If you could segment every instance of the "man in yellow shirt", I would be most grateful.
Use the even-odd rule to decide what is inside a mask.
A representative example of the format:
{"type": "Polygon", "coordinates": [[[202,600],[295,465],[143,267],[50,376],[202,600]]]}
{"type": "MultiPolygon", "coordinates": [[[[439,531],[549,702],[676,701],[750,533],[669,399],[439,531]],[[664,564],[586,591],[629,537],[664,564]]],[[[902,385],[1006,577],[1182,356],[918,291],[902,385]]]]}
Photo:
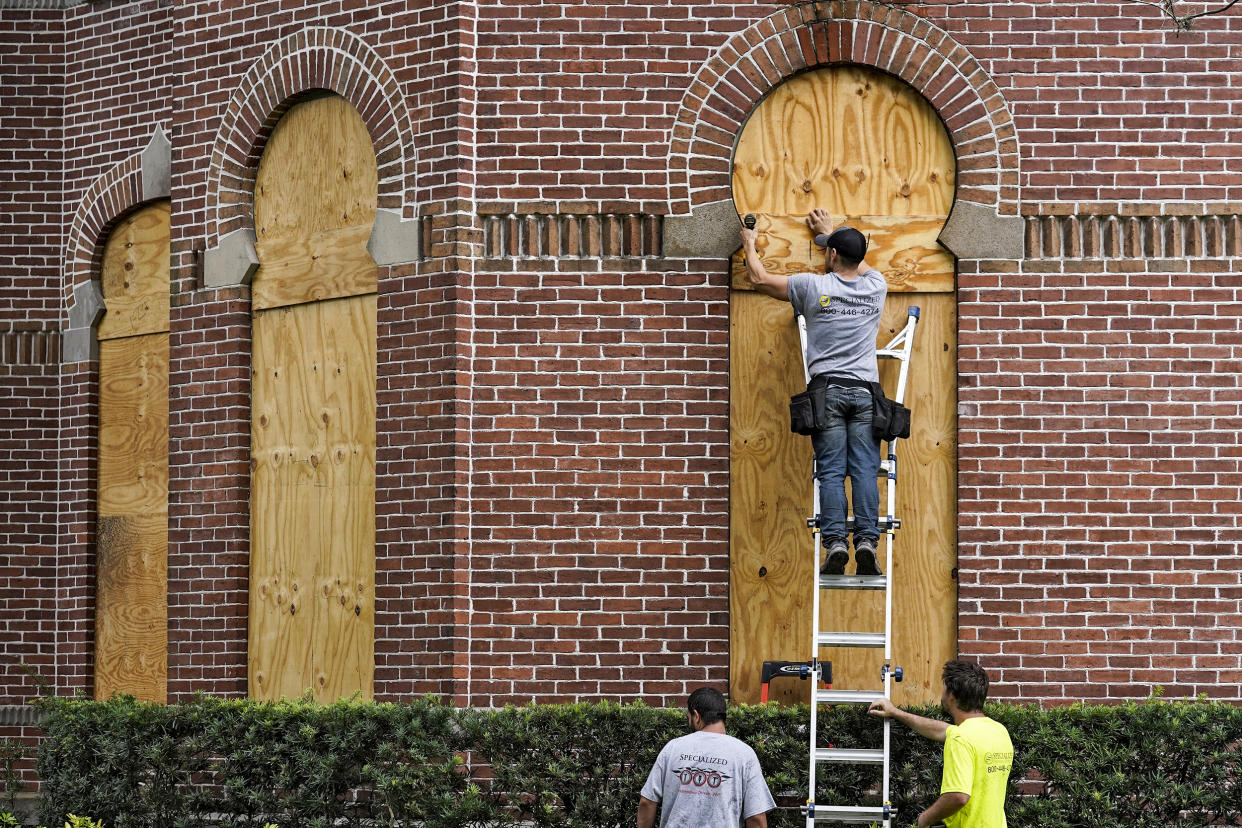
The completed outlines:
{"type": "Polygon", "coordinates": [[[941,705],[953,720],[953,724],[918,716],[897,708],[887,699],[878,699],[870,705],[869,713],[884,718],[892,718],[930,739],[944,743],[944,764],[940,798],[918,816],[917,828],[925,828],[943,821],[950,828],[1006,828],[1004,805],[1008,778],[1014,753],[1012,744],[1005,726],[985,716],[982,710],[989,684],[987,675],[978,664],[964,661],[949,661],[944,666],[942,677],[944,686],[941,705]]]}

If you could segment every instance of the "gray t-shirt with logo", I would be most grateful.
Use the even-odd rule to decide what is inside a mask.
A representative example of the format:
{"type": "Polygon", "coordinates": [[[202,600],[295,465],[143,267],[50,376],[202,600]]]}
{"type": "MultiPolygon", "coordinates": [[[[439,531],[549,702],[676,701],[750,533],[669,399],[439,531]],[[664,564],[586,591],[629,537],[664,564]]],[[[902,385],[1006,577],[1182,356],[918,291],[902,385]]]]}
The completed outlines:
{"type": "Polygon", "coordinates": [[[796,311],[805,317],[807,324],[807,346],[810,375],[828,374],[849,376],[866,381],[879,382],[876,355],[876,342],[887,290],[885,279],[878,270],[870,269],[852,280],[846,280],[834,272],[823,274],[806,273],[791,275],[788,280],[787,296],[796,311]]]}
{"type": "Polygon", "coordinates": [[[742,741],[724,734],[699,731],[673,740],[665,745],[652,768],[641,792],[642,797],[661,804],[660,828],[736,828],[743,820],[775,808],[775,803],[762,774],[756,753],[742,741]]]}

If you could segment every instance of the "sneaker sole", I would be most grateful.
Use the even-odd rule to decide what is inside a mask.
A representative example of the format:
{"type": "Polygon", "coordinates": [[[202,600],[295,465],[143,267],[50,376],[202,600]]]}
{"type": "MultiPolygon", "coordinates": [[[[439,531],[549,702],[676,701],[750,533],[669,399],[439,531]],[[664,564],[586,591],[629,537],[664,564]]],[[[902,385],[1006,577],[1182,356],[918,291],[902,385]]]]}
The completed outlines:
{"type": "Polygon", "coordinates": [[[875,553],[865,549],[860,551],[856,550],[855,554],[856,562],[856,575],[866,577],[876,577],[882,575],[882,573],[878,566],[875,553]]]}
{"type": "Polygon", "coordinates": [[[830,554],[820,568],[820,573],[826,575],[844,575],[845,571],[845,567],[849,559],[848,553],[843,551],[838,551],[830,554]]]}

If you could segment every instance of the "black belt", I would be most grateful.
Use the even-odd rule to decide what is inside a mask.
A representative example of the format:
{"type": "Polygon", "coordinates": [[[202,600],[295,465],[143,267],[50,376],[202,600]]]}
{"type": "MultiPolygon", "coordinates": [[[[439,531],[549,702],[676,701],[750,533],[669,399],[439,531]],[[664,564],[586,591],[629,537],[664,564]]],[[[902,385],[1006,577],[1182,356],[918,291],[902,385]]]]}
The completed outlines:
{"type": "Polygon", "coordinates": [[[808,385],[808,390],[815,388],[830,386],[835,386],[871,389],[872,383],[868,381],[848,376],[825,374],[820,374],[813,377],[808,385]]]}

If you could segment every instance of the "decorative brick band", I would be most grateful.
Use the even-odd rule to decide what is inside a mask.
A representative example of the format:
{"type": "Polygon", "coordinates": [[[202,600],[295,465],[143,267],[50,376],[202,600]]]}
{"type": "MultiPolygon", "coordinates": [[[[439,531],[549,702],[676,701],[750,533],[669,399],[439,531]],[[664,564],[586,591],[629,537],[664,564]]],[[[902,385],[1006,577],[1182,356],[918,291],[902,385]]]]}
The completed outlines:
{"type": "Polygon", "coordinates": [[[42,719],[42,713],[32,705],[0,705],[0,726],[27,726],[36,724],[42,719]]]}
{"type": "Polygon", "coordinates": [[[59,331],[42,329],[37,327],[21,328],[14,326],[11,330],[0,331],[0,365],[11,366],[27,366],[54,365],[60,363],[61,335],[59,331]]]}
{"type": "Polygon", "coordinates": [[[252,207],[254,183],[262,151],[272,130],[298,94],[325,89],[342,96],[357,109],[367,128],[376,151],[379,183],[378,207],[410,219],[414,217],[415,141],[403,91],[393,72],[369,44],[357,35],[343,29],[316,27],[304,29],[277,41],[245,74],[222,116],[212,151],[208,176],[207,223],[209,248],[231,232],[253,228],[252,207]]]}
{"type": "Polygon", "coordinates": [[[979,63],[946,32],[920,16],[889,4],[864,0],[834,0],[830,2],[800,2],[776,12],[732,37],[702,68],[686,92],[673,129],[670,150],[670,200],[673,214],[686,215],[696,206],[731,198],[731,161],[734,144],[749,113],[769,90],[803,69],[842,63],[869,65],[901,78],[930,101],[946,125],[957,155],[957,199],[988,207],[1001,217],[1019,215],[1019,153],[1015,127],[1003,94],[979,63]]]}
{"type": "Polygon", "coordinates": [[[649,258],[662,256],[663,216],[648,213],[620,212],[616,213],[536,213],[480,214],[483,231],[484,258],[546,259],[649,258]]]}
{"type": "Polygon", "coordinates": [[[89,2],[89,0],[0,0],[0,9],[68,9],[89,2]]]}
{"type": "Polygon", "coordinates": [[[1236,215],[1185,215],[1147,216],[1121,215],[1064,215],[1027,217],[1026,222],[1025,246],[1027,257],[1033,259],[1124,259],[1242,258],[1242,216],[1236,215]]]}

